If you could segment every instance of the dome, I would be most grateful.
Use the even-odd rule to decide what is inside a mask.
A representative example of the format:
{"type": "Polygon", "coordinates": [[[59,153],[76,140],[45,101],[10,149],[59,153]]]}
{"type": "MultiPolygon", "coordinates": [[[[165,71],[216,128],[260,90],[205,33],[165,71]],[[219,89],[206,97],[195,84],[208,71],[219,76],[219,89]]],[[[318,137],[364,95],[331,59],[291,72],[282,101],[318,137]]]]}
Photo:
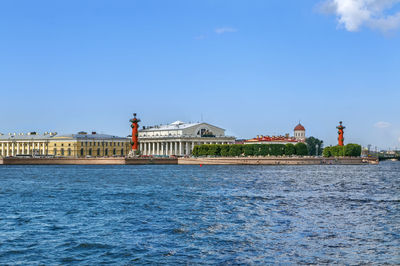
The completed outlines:
{"type": "Polygon", "coordinates": [[[294,128],[294,131],[305,131],[304,125],[303,127],[300,123],[294,128]]]}

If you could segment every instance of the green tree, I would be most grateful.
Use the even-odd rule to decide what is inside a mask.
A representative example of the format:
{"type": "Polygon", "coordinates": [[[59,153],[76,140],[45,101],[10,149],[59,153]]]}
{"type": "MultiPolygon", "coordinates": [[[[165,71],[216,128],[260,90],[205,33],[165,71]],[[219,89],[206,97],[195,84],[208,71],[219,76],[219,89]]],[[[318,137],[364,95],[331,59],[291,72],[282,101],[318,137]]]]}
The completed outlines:
{"type": "Polygon", "coordinates": [[[254,154],[254,145],[252,144],[247,144],[243,146],[243,151],[245,156],[253,156],[254,154]]]}
{"type": "Polygon", "coordinates": [[[302,156],[307,155],[308,155],[308,152],[307,145],[301,142],[300,142],[295,145],[296,155],[302,156]]]}
{"type": "Polygon", "coordinates": [[[192,154],[193,156],[198,157],[199,155],[199,146],[197,145],[195,145],[193,149],[192,154]]]}
{"type": "Polygon", "coordinates": [[[361,146],[357,144],[348,144],[344,146],[344,155],[347,156],[352,156],[357,157],[361,155],[361,146]]]}
{"type": "Polygon", "coordinates": [[[344,146],[340,146],[336,145],[338,146],[332,146],[330,150],[331,151],[331,155],[335,157],[339,157],[344,156],[344,146]]]}
{"type": "Polygon", "coordinates": [[[261,144],[260,146],[259,155],[263,156],[267,156],[269,153],[269,145],[265,144],[261,144]]]}
{"type": "Polygon", "coordinates": [[[199,151],[199,155],[202,156],[207,156],[208,154],[209,145],[205,144],[201,145],[200,144],[199,151]]]}
{"type": "Polygon", "coordinates": [[[254,144],[254,155],[256,156],[260,156],[261,154],[262,156],[261,151],[262,144],[254,144]]]}
{"type": "Polygon", "coordinates": [[[332,156],[331,149],[332,148],[330,145],[329,147],[325,147],[323,150],[323,156],[326,157],[330,157],[332,156]]]}
{"type": "Polygon", "coordinates": [[[318,156],[322,154],[323,146],[323,141],[318,139],[314,137],[310,137],[306,139],[306,143],[308,148],[309,155],[313,156],[318,155],[318,156]],[[318,144],[318,150],[317,152],[316,147],[318,144]]]}
{"type": "Polygon", "coordinates": [[[231,145],[223,144],[225,145],[221,145],[220,148],[220,152],[221,156],[222,156],[226,157],[229,156],[229,152],[230,148],[231,145]]]}
{"type": "Polygon", "coordinates": [[[296,150],[295,151],[295,146],[293,144],[289,143],[285,145],[285,150],[284,154],[287,156],[290,156],[295,154],[296,150]]]}
{"type": "Polygon", "coordinates": [[[242,153],[242,145],[237,144],[234,144],[230,145],[229,155],[232,156],[240,156],[242,153]]]}
{"type": "Polygon", "coordinates": [[[280,156],[284,154],[285,149],[285,145],[281,144],[271,144],[270,147],[270,155],[276,156],[280,156]]]}
{"type": "Polygon", "coordinates": [[[208,153],[206,154],[214,156],[218,156],[222,155],[220,153],[220,145],[216,144],[211,144],[213,145],[209,145],[208,149],[208,153]]]}

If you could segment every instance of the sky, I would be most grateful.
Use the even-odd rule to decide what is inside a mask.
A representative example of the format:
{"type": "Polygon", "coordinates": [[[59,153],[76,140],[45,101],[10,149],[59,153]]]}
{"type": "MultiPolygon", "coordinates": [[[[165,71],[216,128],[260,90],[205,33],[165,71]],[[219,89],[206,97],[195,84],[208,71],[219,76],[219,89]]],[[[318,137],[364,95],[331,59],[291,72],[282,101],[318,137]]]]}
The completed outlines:
{"type": "Polygon", "coordinates": [[[170,123],[179,120],[189,122],[203,121],[227,129],[227,134],[242,138],[252,138],[258,135],[281,135],[292,132],[299,121],[305,126],[307,135],[322,139],[326,145],[336,144],[338,122],[342,120],[345,127],[345,141],[384,149],[400,147],[400,0],[168,0],[114,0],[90,0],[46,1],[17,0],[0,2],[0,132],[6,134],[10,132],[51,131],[62,133],[74,133],[80,131],[94,131],[124,136],[130,134],[129,120],[135,111],[145,126],[170,123]]]}

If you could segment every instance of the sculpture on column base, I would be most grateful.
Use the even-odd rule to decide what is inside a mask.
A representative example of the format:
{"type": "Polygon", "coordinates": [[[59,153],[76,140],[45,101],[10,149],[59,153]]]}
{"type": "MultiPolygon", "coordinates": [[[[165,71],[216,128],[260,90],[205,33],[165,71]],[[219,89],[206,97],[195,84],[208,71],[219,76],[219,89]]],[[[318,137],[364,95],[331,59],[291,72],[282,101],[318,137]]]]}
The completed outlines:
{"type": "Polygon", "coordinates": [[[136,150],[131,150],[127,156],[129,158],[136,158],[140,157],[140,151],[136,150]]]}

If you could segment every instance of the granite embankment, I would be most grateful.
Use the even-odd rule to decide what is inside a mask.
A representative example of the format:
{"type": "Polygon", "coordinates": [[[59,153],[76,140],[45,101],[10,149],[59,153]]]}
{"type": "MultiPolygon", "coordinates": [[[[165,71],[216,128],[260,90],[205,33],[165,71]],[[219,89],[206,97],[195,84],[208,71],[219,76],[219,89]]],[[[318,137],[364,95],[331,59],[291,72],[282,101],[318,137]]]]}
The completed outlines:
{"type": "Polygon", "coordinates": [[[324,165],[328,164],[343,165],[376,164],[379,162],[375,159],[370,158],[352,157],[333,158],[311,157],[242,157],[244,158],[236,157],[224,157],[214,158],[201,157],[197,158],[178,158],[178,164],[195,165],[199,164],[210,165],[324,165]]]}
{"type": "Polygon", "coordinates": [[[132,165],[139,164],[143,165],[148,164],[177,164],[177,159],[171,158],[143,158],[131,159],[125,158],[119,157],[121,158],[6,158],[0,159],[0,164],[9,165],[132,165]]]}
{"type": "Polygon", "coordinates": [[[305,157],[224,157],[214,158],[202,157],[196,158],[192,157],[188,158],[140,158],[130,159],[121,157],[119,158],[6,158],[0,159],[0,164],[9,165],[148,165],[152,164],[193,165],[349,165],[372,164],[377,164],[378,160],[375,158],[347,157],[339,158],[305,157]]]}

